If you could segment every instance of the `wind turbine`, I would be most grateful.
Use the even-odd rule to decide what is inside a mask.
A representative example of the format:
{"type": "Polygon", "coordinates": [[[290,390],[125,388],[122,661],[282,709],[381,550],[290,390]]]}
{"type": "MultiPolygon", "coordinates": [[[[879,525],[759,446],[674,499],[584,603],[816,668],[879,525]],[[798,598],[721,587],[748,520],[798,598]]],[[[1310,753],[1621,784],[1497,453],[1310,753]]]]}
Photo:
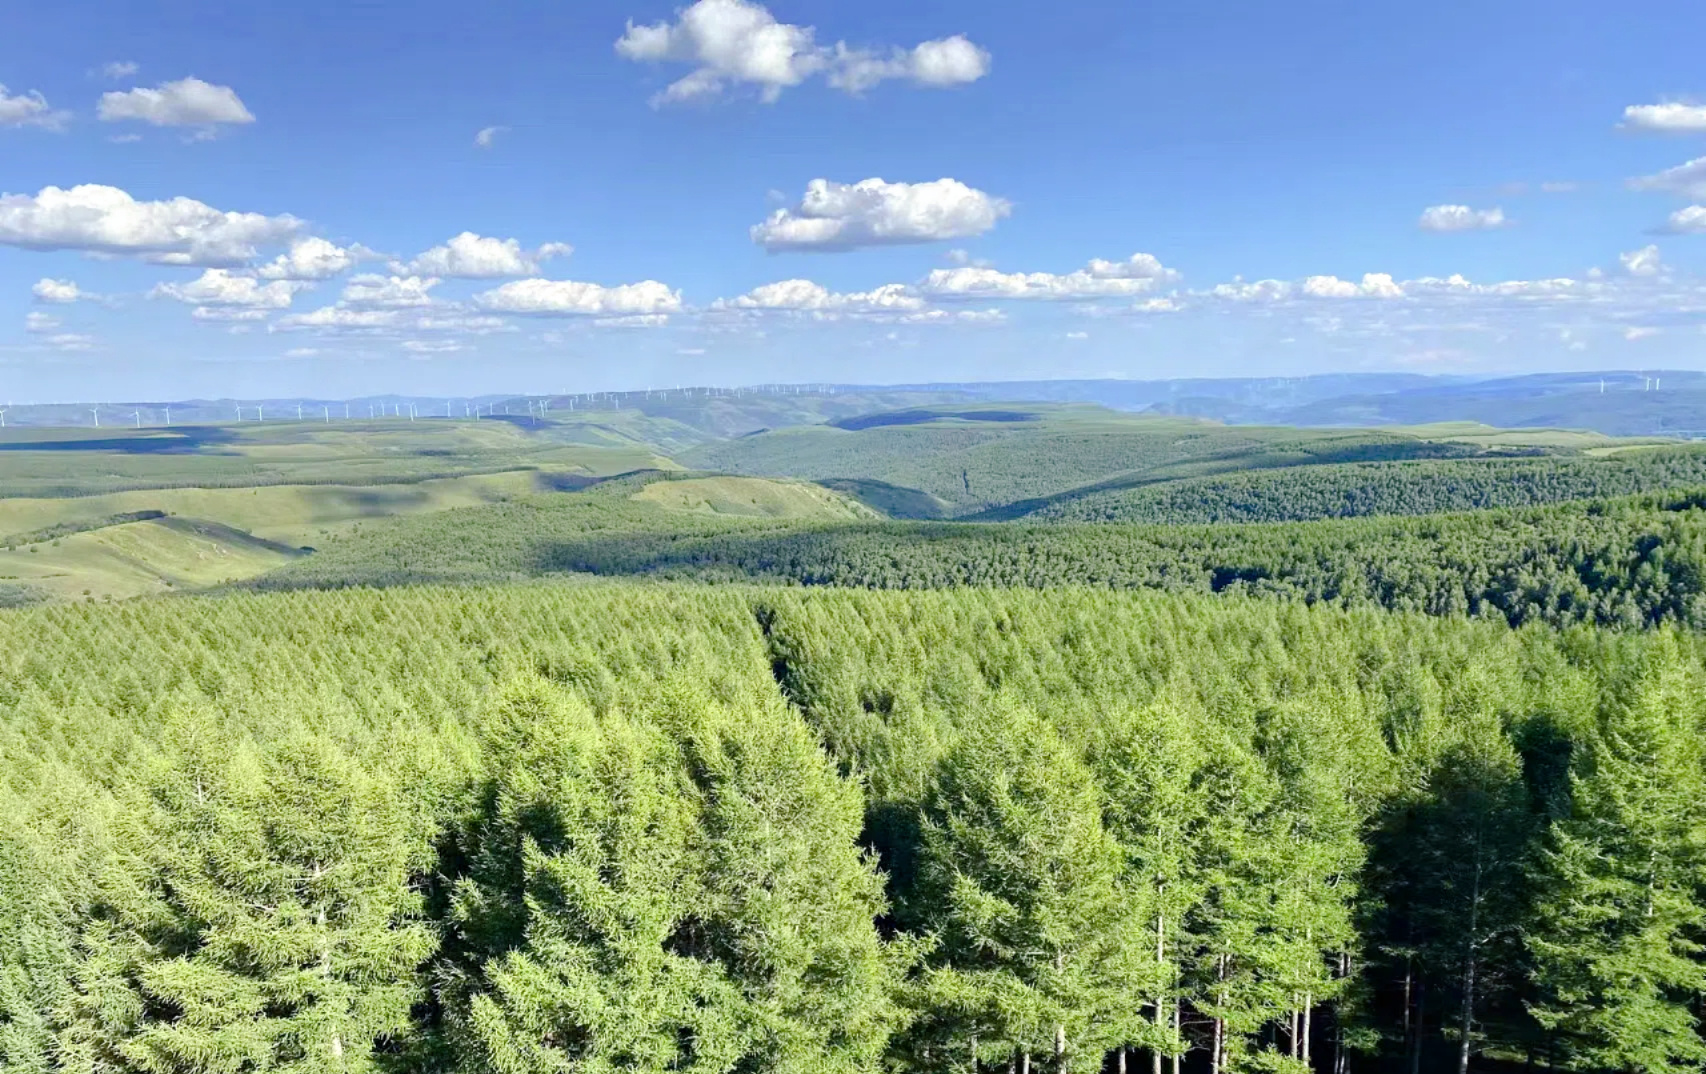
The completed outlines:
{"type": "Polygon", "coordinates": [[[6,409],[0,409],[0,428],[5,428],[5,417],[6,409]]]}
{"type": "Polygon", "coordinates": [[[94,421],[94,427],[99,428],[99,421],[98,417],[99,413],[99,408],[98,405],[91,408],[94,421]]]}
{"type": "Polygon", "coordinates": [[[302,420],[303,410],[302,406],[300,403],[296,405],[298,419],[299,423],[302,420]]]}
{"type": "Polygon", "coordinates": [[[168,428],[171,425],[170,410],[169,406],[164,408],[165,418],[165,423],[168,428]]]}
{"type": "Polygon", "coordinates": [[[133,412],[137,429],[141,429],[141,414],[140,409],[137,409],[133,412]]]}
{"type": "Polygon", "coordinates": [[[263,406],[258,404],[256,408],[257,412],[257,422],[264,422],[264,410],[263,406]]]}
{"type": "Polygon", "coordinates": [[[346,401],[345,408],[345,418],[347,421],[350,417],[350,404],[346,401]]]}
{"type": "Polygon", "coordinates": [[[326,423],[330,424],[329,406],[324,406],[323,408],[325,420],[326,423]]]}

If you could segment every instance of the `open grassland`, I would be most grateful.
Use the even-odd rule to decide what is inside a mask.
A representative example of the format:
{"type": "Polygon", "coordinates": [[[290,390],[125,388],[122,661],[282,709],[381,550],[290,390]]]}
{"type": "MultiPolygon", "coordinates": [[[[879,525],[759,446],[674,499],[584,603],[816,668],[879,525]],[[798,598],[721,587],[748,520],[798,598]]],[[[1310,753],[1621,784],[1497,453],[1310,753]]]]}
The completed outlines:
{"type": "Polygon", "coordinates": [[[850,497],[808,482],[725,476],[651,481],[632,496],[634,500],[674,512],[780,519],[854,520],[880,517],[878,512],[850,497]]]}
{"type": "Polygon", "coordinates": [[[19,587],[52,600],[119,599],[193,589],[238,581],[262,574],[302,554],[290,547],[263,540],[228,526],[200,520],[159,518],[111,526],[0,552],[0,585],[19,587]]]}
{"type": "Polygon", "coordinates": [[[0,439],[0,497],[70,497],[155,488],[225,488],[285,484],[380,485],[531,468],[597,477],[643,469],[670,468],[675,465],[655,448],[638,442],[573,443],[553,435],[549,425],[537,430],[503,421],[387,421],[322,424],[303,422],[131,430],[9,429],[0,439]]]}
{"type": "Polygon", "coordinates": [[[265,539],[293,545],[309,545],[366,520],[496,502],[549,490],[552,482],[562,480],[562,475],[529,470],[381,485],[273,485],[244,488],[178,488],[139,490],[82,497],[0,499],[0,545],[62,526],[99,526],[102,520],[136,511],[158,511],[167,515],[208,520],[243,530],[265,539]]]}

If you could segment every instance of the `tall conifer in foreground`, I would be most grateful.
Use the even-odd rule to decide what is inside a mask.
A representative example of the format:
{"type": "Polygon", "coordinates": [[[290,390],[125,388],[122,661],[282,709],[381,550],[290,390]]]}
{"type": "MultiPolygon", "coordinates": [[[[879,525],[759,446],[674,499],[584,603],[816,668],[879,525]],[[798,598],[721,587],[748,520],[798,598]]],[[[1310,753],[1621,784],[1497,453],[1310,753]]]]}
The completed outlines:
{"type": "Polygon", "coordinates": [[[1553,824],[1541,871],[1542,897],[1529,935],[1541,997],[1532,1013],[1570,1053],[1592,1068],[1649,1073],[1698,1070],[1706,1060],[1696,1012],[1706,983],[1699,940],[1706,918],[1699,896],[1706,879],[1706,793],[1700,723],[1690,700],[1692,692],[1673,639],[1665,638],[1650,648],[1601,712],[1588,740],[1580,745],[1570,773],[1571,812],[1553,824]]]}
{"type": "Polygon", "coordinates": [[[1051,726],[1006,698],[998,698],[980,723],[969,727],[942,764],[938,784],[925,804],[923,887],[929,894],[924,925],[940,938],[935,962],[957,974],[960,994],[985,1013],[981,1020],[1025,1068],[1034,1056],[1050,1056],[1056,1072],[1098,1070],[1105,1049],[1131,1039],[1139,1030],[1133,996],[1155,994],[1153,922],[1137,917],[1121,886],[1122,850],[1103,828],[1102,805],[1091,773],[1051,726]]]}

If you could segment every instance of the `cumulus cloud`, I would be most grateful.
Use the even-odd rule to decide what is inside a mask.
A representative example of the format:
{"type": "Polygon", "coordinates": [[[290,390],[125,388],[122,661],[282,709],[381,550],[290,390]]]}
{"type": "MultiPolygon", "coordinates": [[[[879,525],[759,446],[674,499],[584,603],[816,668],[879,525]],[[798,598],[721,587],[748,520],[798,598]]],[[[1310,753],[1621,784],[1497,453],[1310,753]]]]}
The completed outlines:
{"type": "Polygon", "coordinates": [[[417,354],[430,354],[459,352],[465,349],[465,344],[452,340],[411,340],[402,341],[401,346],[405,351],[417,354]]]}
{"type": "Polygon", "coordinates": [[[805,279],[792,279],[762,285],[737,298],[716,300],[710,308],[720,310],[808,313],[820,319],[879,314],[904,314],[924,311],[926,301],[903,284],[887,284],[869,291],[840,293],[831,291],[819,284],[805,279]]]}
{"type": "Polygon", "coordinates": [[[49,186],[34,194],[0,194],[0,244],[36,250],[78,250],[97,254],[135,256],[156,263],[204,267],[221,267],[245,263],[257,256],[259,246],[276,244],[291,238],[303,225],[293,216],[220,211],[193,199],[180,197],[165,201],[138,201],[122,189],[99,185],[82,185],[67,190],[49,186]]]}
{"type": "Polygon", "coordinates": [[[369,330],[390,328],[399,324],[404,311],[397,309],[353,309],[342,306],[329,306],[299,314],[294,314],[279,318],[269,329],[276,331],[286,331],[294,329],[369,330]]]}
{"type": "Polygon", "coordinates": [[[191,311],[191,317],[197,321],[227,323],[241,323],[245,324],[265,320],[269,314],[268,310],[238,307],[197,307],[191,311]]]}
{"type": "Polygon", "coordinates": [[[596,318],[591,322],[595,327],[612,328],[640,328],[657,327],[667,324],[669,320],[669,314],[634,314],[612,317],[596,318]]]}
{"type": "Polygon", "coordinates": [[[841,41],[832,46],[817,45],[814,28],[779,22],[763,5],[742,0],[701,0],[678,12],[676,21],[641,26],[630,21],[615,47],[618,55],[633,61],[690,65],[691,70],[653,98],[653,105],[717,96],[732,84],[756,87],[763,101],[774,102],[782,91],[821,74],[834,87],[855,94],[886,80],[907,80],[918,86],[945,87],[976,81],[989,71],[990,55],[960,35],[922,43],[912,48],[872,49],[851,47],[841,41]]]}
{"type": "Polygon", "coordinates": [[[1328,298],[1397,298],[1403,296],[1404,291],[1389,274],[1369,273],[1363,276],[1361,282],[1352,282],[1329,275],[1318,275],[1305,278],[1300,285],[1300,292],[1307,297],[1328,298]]]}
{"type": "Polygon", "coordinates": [[[1667,103],[1629,106],[1624,111],[1624,120],[1621,126],[1629,129],[1665,133],[1697,133],[1706,132],[1706,106],[1674,102],[1667,103]]]}
{"type": "Polygon", "coordinates": [[[548,316],[624,316],[674,313],[682,308],[680,293],[654,280],[609,287],[593,283],[532,278],[514,281],[473,296],[477,305],[490,312],[548,316]]]}
{"type": "Polygon", "coordinates": [[[393,263],[393,272],[449,278],[482,279],[527,276],[537,273],[546,260],[571,255],[573,247],[566,243],[547,243],[534,250],[525,250],[516,239],[499,239],[464,231],[442,245],[431,248],[407,263],[393,263]]]}
{"type": "Polygon", "coordinates": [[[1629,185],[1634,190],[1666,192],[1696,200],[1706,201],[1706,157],[1700,157],[1653,175],[1631,179],[1629,185]]]}
{"type": "Polygon", "coordinates": [[[430,290],[441,282],[435,278],[387,276],[376,274],[363,274],[350,278],[342,293],[341,302],[349,307],[364,308],[399,308],[422,307],[433,304],[430,290]]]}
{"type": "Polygon", "coordinates": [[[1673,234],[1683,234],[1706,233],[1706,205],[1692,205],[1671,213],[1663,230],[1673,234]]]}
{"type": "Polygon", "coordinates": [[[211,128],[223,125],[240,125],[252,123],[256,120],[232,88],[208,83],[194,76],[151,88],[137,88],[127,91],[114,91],[103,94],[98,105],[98,117],[105,122],[134,121],[162,127],[196,127],[211,128]]]}
{"type": "Polygon", "coordinates": [[[1664,267],[1659,249],[1656,245],[1649,245],[1640,249],[1619,254],[1619,260],[1626,272],[1633,276],[1642,277],[1650,277],[1658,275],[1664,267]]]}
{"type": "Polygon", "coordinates": [[[30,333],[39,334],[50,332],[59,328],[63,322],[58,318],[41,312],[29,312],[25,318],[25,330],[30,333]]]}
{"type": "Polygon", "coordinates": [[[479,130],[474,137],[474,143],[477,148],[487,149],[493,146],[500,135],[506,133],[509,128],[502,126],[489,126],[479,130]]]}
{"type": "Polygon", "coordinates": [[[281,280],[314,281],[329,279],[348,270],[360,260],[372,259],[375,255],[359,245],[345,248],[319,237],[308,237],[294,241],[287,252],[257,270],[257,275],[264,279],[281,280]]]}
{"type": "Polygon", "coordinates": [[[0,84],[0,127],[19,127],[32,126],[52,130],[61,129],[69,118],[69,113],[52,109],[42,94],[36,91],[11,95],[4,84],[0,84]]]}
{"type": "Polygon", "coordinates": [[[752,240],[771,252],[794,250],[839,251],[872,246],[930,242],[982,235],[1012,211],[1010,203],[948,177],[927,183],[887,182],[880,178],[870,178],[851,185],[814,178],[797,206],[777,210],[767,220],[749,229],[752,240]]]}
{"type": "Polygon", "coordinates": [[[1662,329],[1649,326],[1630,326],[1624,330],[1623,336],[1626,341],[1632,342],[1662,334],[1662,329]]]}
{"type": "Polygon", "coordinates": [[[114,61],[106,64],[99,70],[103,77],[114,80],[124,79],[135,75],[140,69],[139,64],[131,61],[114,61]]]}
{"type": "Polygon", "coordinates": [[[276,310],[289,308],[295,293],[305,285],[297,282],[281,280],[263,284],[253,276],[237,275],[225,269],[213,268],[206,271],[198,279],[184,284],[168,283],[157,285],[150,293],[150,297],[164,297],[201,307],[233,307],[260,310],[276,310]]]}
{"type": "Polygon", "coordinates": [[[850,93],[858,94],[888,80],[907,80],[922,86],[945,87],[969,83],[984,77],[989,71],[991,59],[989,53],[975,45],[961,34],[949,38],[921,43],[910,50],[895,48],[885,55],[870,50],[852,49],[838,43],[827,80],[830,85],[850,93]]]}
{"type": "Polygon", "coordinates": [[[95,337],[85,334],[66,333],[49,336],[46,341],[48,345],[57,350],[70,352],[87,351],[93,349],[96,342],[95,337]]]}
{"type": "Polygon", "coordinates": [[[1179,274],[1160,263],[1153,255],[1140,253],[1120,262],[1093,260],[1084,268],[1066,274],[1038,273],[1004,273],[994,269],[969,266],[932,270],[919,287],[925,294],[942,299],[1087,299],[1138,295],[1175,280],[1179,274]]]}
{"type": "Polygon", "coordinates": [[[1509,222],[1500,208],[1477,210],[1465,205],[1438,205],[1425,209],[1418,220],[1419,226],[1424,230],[1436,232],[1455,232],[1496,229],[1507,226],[1509,222]]]}
{"type": "Polygon", "coordinates": [[[44,277],[31,287],[31,292],[36,302],[59,304],[68,304],[89,297],[75,281],[64,281],[44,277]]]}

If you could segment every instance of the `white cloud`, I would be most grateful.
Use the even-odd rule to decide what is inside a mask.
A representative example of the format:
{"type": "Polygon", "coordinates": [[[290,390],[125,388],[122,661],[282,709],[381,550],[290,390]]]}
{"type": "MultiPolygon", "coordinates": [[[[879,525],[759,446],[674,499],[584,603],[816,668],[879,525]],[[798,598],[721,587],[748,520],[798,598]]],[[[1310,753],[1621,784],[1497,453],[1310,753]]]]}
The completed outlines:
{"type": "Polygon", "coordinates": [[[1582,185],[1574,181],[1543,181],[1539,188],[1542,193],[1553,194],[1561,194],[1577,192],[1582,185]]]}
{"type": "Polygon", "coordinates": [[[1089,333],[1084,331],[1069,331],[1065,333],[1065,338],[1071,340],[1084,340],[1089,338],[1089,333]]]}
{"type": "Polygon", "coordinates": [[[1701,201],[1706,201],[1706,157],[1700,157],[1653,175],[1632,179],[1629,184],[1632,189],[1666,192],[1701,201]]]}
{"type": "Polygon", "coordinates": [[[1662,334],[1662,329],[1648,326],[1631,326],[1626,328],[1623,334],[1625,340],[1632,342],[1662,334]]]}
{"type": "Polygon", "coordinates": [[[1619,254],[1619,260],[1626,272],[1633,276],[1642,277],[1650,277],[1658,275],[1664,269],[1659,248],[1655,245],[1649,245],[1640,249],[1619,254]]]}
{"type": "Polygon", "coordinates": [[[489,126],[479,130],[474,137],[474,145],[479,148],[488,149],[494,145],[499,136],[507,132],[509,128],[504,126],[489,126]]]}
{"type": "Polygon", "coordinates": [[[464,344],[451,340],[406,340],[401,343],[402,349],[417,354],[429,354],[458,352],[466,349],[464,344]]]}
{"type": "Polygon", "coordinates": [[[1403,288],[1397,284],[1389,274],[1369,273],[1364,275],[1360,283],[1343,280],[1331,275],[1307,277],[1299,287],[1303,296],[1319,298],[1396,298],[1404,296],[1403,288]]]}
{"type": "Polygon", "coordinates": [[[736,298],[716,301],[711,308],[718,310],[778,311],[805,312],[827,316],[844,314],[903,313],[924,310],[925,300],[912,292],[905,284],[889,284],[864,292],[836,293],[810,280],[793,279],[762,285],[736,298]]]}
{"type": "Polygon", "coordinates": [[[1153,255],[1140,253],[1123,262],[1092,260],[1086,267],[1067,274],[1035,273],[1005,273],[989,268],[964,267],[932,270],[919,287],[925,294],[940,298],[1037,299],[1083,299],[1137,295],[1152,290],[1158,285],[1176,280],[1178,273],[1162,265],[1153,255]]]}
{"type": "Polygon", "coordinates": [[[429,306],[434,302],[429,290],[441,283],[437,278],[387,276],[375,274],[363,274],[350,278],[341,295],[341,303],[350,307],[369,308],[404,308],[429,306]]]}
{"type": "Polygon", "coordinates": [[[1181,312],[1184,307],[1174,299],[1167,297],[1158,297],[1135,303],[1132,308],[1135,312],[1148,313],[1170,313],[1181,312]]]}
{"type": "Polygon", "coordinates": [[[373,253],[360,246],[345,248],[319,237],[307,237],[293,242],[288,251],[257,270],[257,275],[264,279],[279,280],[316,281],[327,279],[345,272],[360,260],[374,258],[373,253]]]}
{"type": "Polygon", "coordinates": [[[485,279],[531,275],[538,272],[542,263],[553,258],[569,256],[574,248],[566,243],[547,243],[532,251],[523,249],[518,240],[483,237],[471,232],[463,232],[441,245],[427,250],[408,263],[393,263],[393,272],[449,278],[485,279]]]}
{"type": "Polygon", "coordinates": [[[827,80],[831,86],[856,95],[886,80],[904,79],[923,86],[946,87],[974,82],[987,74],[990,67],[990,55],[960,34],[949,38],[924,42],[910,50],[895,48],[886,57],[869,50],[850,49],[838,44],[827,80]]]}
{"type": "Polygon", "coordinates": [[[1669,217],[1663,230],[1669,233],[1678,234],[1706,233],[1706,205],[1693,205],[1673,212],[1669,217]]]}
{"type": "Polygon", "coordinates": [[[257,256],[257,246],[281,243],[301,229],[301,221],[289,215],[274,216],[220,211],[193,199],[180,197],[165,201],[138,201],[122,189],[99,185],[82,185],[67,190],[49,186],[36,195],[0,194],[0,244],[38,250],[77,250],[99,254],[137,256],[156,263],[203,267],[241,264],[257,256]]]}
{"type": "Polygon", "coordinates": [[[262,284],[255,277],[234,274],[224,269],[214,268],[207,270],[196,280],[183,284],[170,283],[157,285],[150,293],[150,297],[165,297],[203,307],[237,307],[261,310],[273,310],[289,308],[294,294],[305,285],[283,280],[262,284]]]}
{"type": "Polygon", "coordinates": [[[831,47],[817,45],[813,28],[778,22],[763,5],[742,0],[701,0],[678,12],[677,21],[638,26],[630,21],[614,48],[623,58],[644,62],[668,62],[689,65],[694,69],[652,99],[655,105],[720,95],[731,83],[755,86],[764,101],[774,102],[783,90],[822,74],[833,87],[855,94],[888,79],[905,79],[922,86],[943,87],[975,81],[988,72],[990,56],[961,35],[928,41],[909,49],[876,50],[850,47],[841,41],[831,47]]]}
{"type": "Polygon", "coordinates": [[[1666,133],[1697,133],[1706,132],[1706,106],[1674,102],[1658,104],[1629,106],[1625,109],[1623,127],[1632,129],[1666,133]]]}
{"type": "Polygon", "coordinates": [[[199,306],[191,311],[192,318],[198,321],[228,323],[233,322],[250,323],[265,320],[269,310],[237,307],[213,307],[199,306]]]}
{"type": "Polygon", "coordinates": [[[307,347],[288,348],[284,353],[284,357],[295,358],[303,358],[316,356],[321,353],[319,348],[307,347]]]}
{"type": "Polygon", "coordinates": [[[233,89],[190,77],[153,88],[137,88],[122,92],[116,91],[103,94],[98,105],[98,116],[104,122],[137,121],[161,127],[199,127],[210,128],[220,125],[239,125],[253,123],[255,119],[233,89]]]}
{"type": "Polygon", "coordinates": [[[65,281],[48,278],[43,278],[33,285],[31,291],[36,301],[45,303],[68,304],[89,296],[73,281],[65,281]]]}
{"type": "Polygon", "coordinates": [[[4,84],[0,84],[0,127],[16,127],[33,126],[51,130],[59,130],[69,118],[69,113],[52,109],[42,94],[36,91],[11,95],[4,84]]]}
{"type": "Polygon", "coordinates": [[[960,310],[928,309],[900,314],[891,318],[886,315],[876,315],[873,319],[884,321],[892,320],[899,324],[983,323],[995,323],[1007,321],[1007,314],[1003,310],[991,308],[980,310],[960,310]]]}
{"type": "Polygon", "coordinates": [[[678,312],[682,308],[680,293],[652,280],[610,287],[592,283],[534,278],[514,281],[474,296],[477,305],[492,312],[538,315],[581,316],[621,316],[678,312]]]}
{"type": "Polygon", "coordinates": [[[598,318],[591,322],[596,327],[619,328],[637,328],[656,327],[668,324],[669,314],[632,314],[612,317],[598,318]]]}
{"type": "Polygon", "coordinates": [[[116,80],[131,77],[140,71],[140,65],[131,61],[115,61],[105,64],[100,70],[100,74],[109,79],[116,80]]]}
{"type": "Polygon", "coordinates": [[[25,318],[25,330],[30,333],[41,334],[53,331],[59,328],[63,322],[58,318],[41,312],[29,312],[25,318]]]}
{"type": "Polygon", "coordinates": [[[96,342],[94,337],[88,335],[72,333],[53,335],[46,340],[47,344],[60,351],[84,351],[91,350],[96,342]]]}
{"type": "Polygon", "coordinates": [[[1427,208],[1420,216],[1418,223],[1423,230],[1438,232],[1454,232],[1495,229],[1507,226],[1509,222],[1500,208],[1477,210],[1464,205],[1440,205],[1427,208]]]}
{"type": "Polygon", "coordinates": [[[872,246],[929,242],[982,235],[1012,211],[1010,203],[950,178],[914,184],[871,178],[850,185],[822,179],[812,180],[798,206],[777,210],[764,222],[749,229],[753,241],[769,251],[804,250],[836,251],[872,246]]]}
{"type": "Polygon", "coordinates": [[[270,330],[281,331],[302,328],[311,328],[341,330],[369,330],[391,328],[398,324],[404,311],[396,309],[372,309],[356,310],[341,306],[328,306],[305,313],[285,316],[274,322],[270,330]]]}

